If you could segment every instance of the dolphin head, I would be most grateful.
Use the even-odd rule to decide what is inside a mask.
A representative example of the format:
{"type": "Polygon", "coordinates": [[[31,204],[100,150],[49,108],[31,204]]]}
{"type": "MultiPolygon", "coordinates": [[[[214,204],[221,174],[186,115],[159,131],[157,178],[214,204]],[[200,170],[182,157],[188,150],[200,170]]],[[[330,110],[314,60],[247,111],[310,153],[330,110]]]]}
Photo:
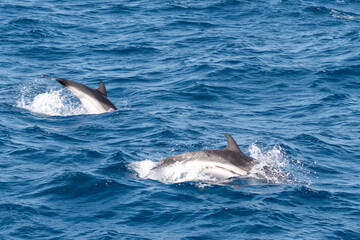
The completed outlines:
{"type": "Polygon", "coordinates": [[[73,81],[66,79],[62,78],[58,78],[55,80],[65,87],[70,86],[70,82],[74,82],[73,81]]]}

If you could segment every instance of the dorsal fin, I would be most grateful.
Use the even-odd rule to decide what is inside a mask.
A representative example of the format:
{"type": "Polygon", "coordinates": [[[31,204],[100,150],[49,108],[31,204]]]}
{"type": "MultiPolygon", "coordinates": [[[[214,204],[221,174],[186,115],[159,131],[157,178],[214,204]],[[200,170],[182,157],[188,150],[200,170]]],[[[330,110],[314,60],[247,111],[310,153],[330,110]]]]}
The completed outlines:
{"type": "Polygon", "coordinates": [[[106,87],[105,89],[105,85],[100,79],[100,84],[98,88],[95,90],[97,91],[105,96],[107,96],[106,87]]]}
{"type": "Polygon", "coordinates": [[[226,148],[224,149],[236,152],[238,152],[242,153],[242,152],[239,147],[235,141],[230,135],[225,133],[226,134],[224,134],[227,139],[228,144],[226,148]]]}

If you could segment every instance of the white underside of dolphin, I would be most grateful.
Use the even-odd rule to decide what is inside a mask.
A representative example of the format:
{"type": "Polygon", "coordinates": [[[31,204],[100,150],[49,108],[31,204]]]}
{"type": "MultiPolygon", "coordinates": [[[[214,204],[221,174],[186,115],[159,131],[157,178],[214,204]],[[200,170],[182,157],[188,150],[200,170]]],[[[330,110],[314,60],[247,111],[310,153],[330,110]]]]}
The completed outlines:
{"type": "Polygon", "coordinates": [[[217,155],[213,155],[209,156],[209,154],[205,151],[197,151],[199,152],[187,153],[181,155],[181,161],[178,161],[172,164],[174,168],[175,167],[181,168],[185,168],[191,171],[201,172],[202,173],[211,175],[219,179],[223,179],[242,176],[249,172],[242,168],[230,163],[227,159],[221,156],[217,155]]]}
{"type": "MultiPolygon", "coordinates": [[[[211,161],[200,161],[194,160],[187,162],[183,163],[179,163],[176,167],[181,168],[179,167],[205,175],[212,176],[217,179],[228,179],[230,178],[242,176],[247,174],[247,171],[244,170],[240,168],[230,164],[225,164],[217,162],[211,161]]],[[[195,178],[198,176],[194,176],[195,178]]]]}
{"type": "Polygon", "coordinates": [[[106,108],[96,99],[80,90],[74,87],[69,86],[69,87],[66,88],[77,97],[85,108],[89,114],[98,114],[102,113],[107,112],[110,110],[106,108]]]}
{"type": "Polygon", "coordinates": [[[243,176],[246,176],[248,172],[238,167],[228,164],[220,163],[212,161],[203,161],[194,159],[193,161],[179,162],[166,166],[162,166],[157,162],[146,160],[138,162],[131,162],[130,167],[137,173],[140,178],[156,180],[167,184],[171,184],[185,182],[204,182],[220,184],[228,182],[243,176]]]}
{"type": "Polygon", "coordinates": [[[254,159],[246,155],[242,152],[233,138],[229,135],[225,133],[228,143],[227,148],[216,150],[210,150],[191,152],[171,156],[159,162],[153,162],[150,160],[131,164],[134,170],[138,173],[141,178],[147,178],[161,181],[167,183],[175,183],[188,181],[221,182],[231,181],[231,179],[244,176],[248,174],[254,164],[254,159]]]}

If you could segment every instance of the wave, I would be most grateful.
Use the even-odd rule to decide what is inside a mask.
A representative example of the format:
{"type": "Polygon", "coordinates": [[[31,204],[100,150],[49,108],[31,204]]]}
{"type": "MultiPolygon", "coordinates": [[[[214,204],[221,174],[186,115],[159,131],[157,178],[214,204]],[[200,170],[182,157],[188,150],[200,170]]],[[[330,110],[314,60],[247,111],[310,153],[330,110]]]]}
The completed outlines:
{"type": "Polygon", "coordinates": [[[333,18],[338,19],[345,20],[349,20],[353,21],[356,20],[355,15],[354,13],[350,13],[343,11],[335,9],[325,7],[321,6],[310,6],[312,7],[308,7],[304,10],[306,10],[315,14],[330,14],[333,18]]]}

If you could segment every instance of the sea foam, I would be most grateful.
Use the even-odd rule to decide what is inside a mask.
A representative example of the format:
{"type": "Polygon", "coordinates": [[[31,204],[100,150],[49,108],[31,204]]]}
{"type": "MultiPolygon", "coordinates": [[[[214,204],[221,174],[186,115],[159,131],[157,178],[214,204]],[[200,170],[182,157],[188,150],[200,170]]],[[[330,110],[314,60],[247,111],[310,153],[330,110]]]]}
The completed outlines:
{"type": "Polygon", "coordinates": [[[64,90],[49,89],[44,92],[39,93],[36,89],[31,86],[24,86],[22,90],[19,98],[17,102],[17,107],[25,109],[35,113],[53,116],[69,116],[74,115],[87,114],[86,110],[76,98],[72,96],[64,90]]]}

